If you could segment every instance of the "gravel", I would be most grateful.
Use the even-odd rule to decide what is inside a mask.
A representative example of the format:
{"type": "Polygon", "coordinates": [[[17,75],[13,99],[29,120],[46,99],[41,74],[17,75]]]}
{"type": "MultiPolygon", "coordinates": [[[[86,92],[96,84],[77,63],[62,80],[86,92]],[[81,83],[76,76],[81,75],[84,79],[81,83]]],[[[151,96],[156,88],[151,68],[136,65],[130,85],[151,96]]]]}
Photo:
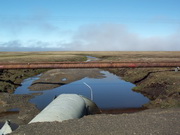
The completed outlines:
{"type": "Polygon", "coordinates": [[[180,133],[180,120],[179,122],[180,116],[180,108],[176,108],[174,109],[151,109],[143,111],[138,113],[129,114],[109,115],[111,114],[105,115],[106,114],[86,116],[80,119],[75,119],[62,122],[53,122],[37,123],[25,125],[20,126],[16,131],[11,134],[16,135],[50,135],[48,134],[59,135],[179,135],[180,133]]]}

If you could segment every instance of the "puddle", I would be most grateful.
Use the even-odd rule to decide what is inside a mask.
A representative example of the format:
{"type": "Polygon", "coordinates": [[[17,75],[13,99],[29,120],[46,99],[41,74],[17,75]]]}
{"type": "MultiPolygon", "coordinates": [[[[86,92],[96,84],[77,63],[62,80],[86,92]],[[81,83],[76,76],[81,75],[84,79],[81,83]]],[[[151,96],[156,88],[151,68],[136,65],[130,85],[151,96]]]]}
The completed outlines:
{"type": "Polygon", "coordinates": [[[20,111],[20,109],[18,108],[13,108],[6,111],[12,112],[16,111],[20,111]]]}
{"type": "Polygon", "coordinates": [[[119,77],[106,71],[99,71],[102,75],[103,73],[103,78],[93,78],[85,77],[77,81],[74,81],[70,83],[48,90],[44,91],[31,91],[29,88],[33,82],[39,79],[39,76],[32,77],[25,80],[24,81],[21,86],[17,88],[14,94],[26,94],[43,93],[40,95],[36,95],[32,100],[31,98],[30,102],[36,104],[37,107],[41,110],[49,104],[54,98],[55,97],[63,93],[67,93],[67,94],[71,93],[78,94],[82,95],[88,98],[91,98],[91,92],[89,88],[84,84],[84,82],[89,85],[92,89],[93,93],[93,101],[102,109],[108,109],[137,108],[141,108],[143,104],[146,104],[150,100],[141,94],[135,92],[131,90],[135,85],[129,82],[127,82],[123,80],[119,77]]]}
{"type": "Polygon", "coordinates": [[[98,61],[100,59],[92,56],[86,56],[87,58],[86,62],[94,61],[98,61]]]}

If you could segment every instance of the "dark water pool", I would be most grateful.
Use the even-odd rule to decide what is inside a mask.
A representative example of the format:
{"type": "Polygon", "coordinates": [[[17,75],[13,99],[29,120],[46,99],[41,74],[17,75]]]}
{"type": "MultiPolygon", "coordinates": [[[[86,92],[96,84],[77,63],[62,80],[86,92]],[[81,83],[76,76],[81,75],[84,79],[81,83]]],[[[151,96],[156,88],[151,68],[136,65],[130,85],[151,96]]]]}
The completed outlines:
{"type": "Polygon", "coordinates": [[[149,101],[149,99],[145,97],[141,94],[135,92],[131,90],[135,85],[129,82],[127,82],[123,80],[119,77],[106,71],[99,71],[104,74],[104,78],[99,79],[95,78],[90,78],[86,77],[80,80],[49,90],[43,91],[32,91],[27,88],[34,82],[32,81],[34,81],[38,79],[40,75],[29,78],[23,81],[22,86],[18,87],[15,92],[15,94],[35,94],[36,96],[32,99],[29,101],[35,104],[36,104],[39,109],[42,109],[50,103],[56,95],[57,96],[63,93],[73,93],[82,95],[86,97],[91,98],[91,94],[90,89],[83,83],[85,82],[86,83],[92,88],[93,92],[93,101],[102,109],[126,108],[138,108],[149,101]],[[37,95],[34,93],[42,93],[37,95]]]}

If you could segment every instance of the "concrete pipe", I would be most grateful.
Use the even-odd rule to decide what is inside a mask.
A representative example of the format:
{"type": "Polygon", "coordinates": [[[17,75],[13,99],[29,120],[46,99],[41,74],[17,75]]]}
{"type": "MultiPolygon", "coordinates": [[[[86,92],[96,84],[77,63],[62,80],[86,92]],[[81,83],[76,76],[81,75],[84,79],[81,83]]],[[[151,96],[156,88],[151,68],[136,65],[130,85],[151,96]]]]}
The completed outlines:
{"type": "Polygon", "coordinates": [[[100,114],[101,112],[101,111],[97,105],[91,100],[83,96],[79,95],[81,97],[82,97],[85,102],[86,106],[86,111],[87,109],[86,113],[87,111],[87,115],[100,114]]]}
{"type": "Polygon", "coordinates": [[[42,122],[50,122],[55,121],[62,122],[62,121],[71,119],[80,118],[84,116],[84,115],[91,114],[96,113],[94,112],[100,113],[100,111],[95,103],[94,103],[86,98],[78,95],[76,94],[62,94],[55,99],[44,109],[34,118],[28,123],[31,124],[29,123],[42,122]]]}

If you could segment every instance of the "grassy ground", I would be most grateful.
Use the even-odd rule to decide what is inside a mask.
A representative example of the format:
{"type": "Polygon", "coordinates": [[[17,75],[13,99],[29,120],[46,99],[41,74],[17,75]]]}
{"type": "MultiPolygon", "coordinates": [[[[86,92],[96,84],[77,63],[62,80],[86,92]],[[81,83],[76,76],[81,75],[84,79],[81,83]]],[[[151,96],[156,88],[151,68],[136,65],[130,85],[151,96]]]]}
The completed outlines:
{"type": "MultiPolygon", "coordinates": [[[[49,62],[68,61],[85,61],[87,58],[83,55],[78,54],[80,53],[74,52],[0,52],[0,63],[4,63],[27,62],[49,62]]],[[[0,70],[0,92],[6,92],[13,93],[15,89],[19,86],[23,80],[29,77],[34,76],[43,72],[47,70],[41,69],[23,69],[25,70],[20,69],[18,70],[0,70]]]]}
{"type": "Polygon", "coordinates": [[[77,54],[79,53],[71,52],[0,52],[0,62],[5,63],[3,62],[8,62],[12,63],[17,62],[50,62],[67,61],[82,61],[87,60],[85,59],[87,58],[82,55],[77,54]]]}
{"type": "Polygon", "coordinates": [[[112,51],[108,52],[77,52],[82,55],[87,55],[94,56],[99,58],[103,61],[179,61],[180,59],[180,53],[179,51],[173,52],[161,52],[155,51],[157,52],[143,51],[144,52],[140,51],[127,52],[125,51],[117,51],[111,52],[112,51]]]}
{"type": "Polygon", "coordinates": [[[180,57],[180,53],[179,51],[173,52],[131,52],[122,51],[122,52],[117,51],[111,52],[89,52],[83,51],[85,52],[0,52],[0,62],[42,62],[49,61],[47,62],[60,61],[82,61],[86,60],[86,56],[91,55],[89,56],[94,56],[100,58],[101,58],[102,61],[179,61],[180,57]]]}

